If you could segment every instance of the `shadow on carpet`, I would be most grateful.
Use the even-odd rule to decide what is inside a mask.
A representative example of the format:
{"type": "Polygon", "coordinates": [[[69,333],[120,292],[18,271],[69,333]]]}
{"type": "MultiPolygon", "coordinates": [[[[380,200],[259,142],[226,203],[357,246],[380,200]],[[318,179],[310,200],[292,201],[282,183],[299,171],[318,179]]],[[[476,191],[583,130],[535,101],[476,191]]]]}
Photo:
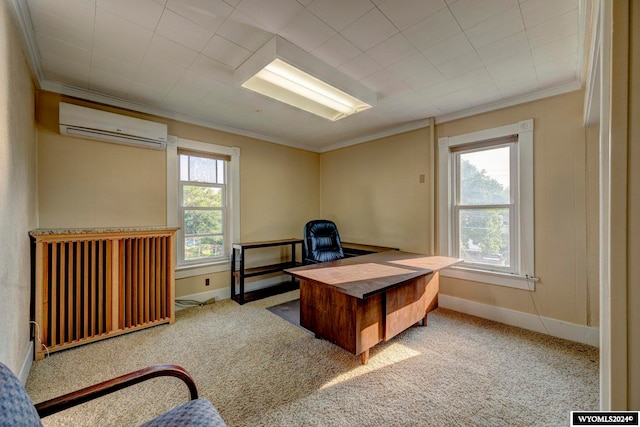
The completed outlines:
{"type": "Polygon", "coordinates": [[[269,311],[273,313],[292,324],[309,333],[313,333],[300,325],[300,299],[296,299],[288,302],[265,308],[269,311]]]}

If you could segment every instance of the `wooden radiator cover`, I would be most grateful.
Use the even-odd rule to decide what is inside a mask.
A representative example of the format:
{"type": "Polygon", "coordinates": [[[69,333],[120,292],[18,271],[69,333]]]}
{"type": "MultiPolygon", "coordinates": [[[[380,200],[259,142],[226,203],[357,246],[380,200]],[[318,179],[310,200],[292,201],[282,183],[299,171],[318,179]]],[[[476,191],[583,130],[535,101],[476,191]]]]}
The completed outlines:
{"type": "Polygon", "coordinates": [[[94,230],[35,230],[30,233],[35,245],[35,320],[39,326],[36,330],[35,357],[37,361],[43,359],[47,351],[52,352],[160,324],[175,322],[174,239],[176,228],[154,228],[150,229],[94,230]]]}

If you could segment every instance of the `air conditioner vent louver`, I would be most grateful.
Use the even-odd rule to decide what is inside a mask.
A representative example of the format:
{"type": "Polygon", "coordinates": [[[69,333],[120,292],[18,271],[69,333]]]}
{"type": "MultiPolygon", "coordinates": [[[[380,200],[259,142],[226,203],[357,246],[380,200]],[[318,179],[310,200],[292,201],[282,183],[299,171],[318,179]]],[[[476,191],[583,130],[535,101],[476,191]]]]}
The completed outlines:
{"type": "Polygon", "coordinates": [[[167,126],[164,124],[103,111],[61,102],[59,106],[59,118],[60,134],[66,135],[140,147],[156,149],[165,149],[167,139],[167,126]]]}

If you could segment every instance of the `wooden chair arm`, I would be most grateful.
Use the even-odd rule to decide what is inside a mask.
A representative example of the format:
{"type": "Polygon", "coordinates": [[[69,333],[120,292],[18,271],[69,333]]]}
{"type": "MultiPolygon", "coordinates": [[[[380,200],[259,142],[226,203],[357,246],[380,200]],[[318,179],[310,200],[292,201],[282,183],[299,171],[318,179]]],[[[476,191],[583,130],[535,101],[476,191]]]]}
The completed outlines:
{"type": "Polygon", "coordinates": [[[36,403],[35,407],[40,417],[45,417],[78,405],[150,379],[158,377],[167,376],[177,377],[185,383],[189,389],[191,401],[198,398],[198,392],[194,381],[190,374],[183,368],[177,365],[155,365],[96,384],[37,404],[36,403]]]}

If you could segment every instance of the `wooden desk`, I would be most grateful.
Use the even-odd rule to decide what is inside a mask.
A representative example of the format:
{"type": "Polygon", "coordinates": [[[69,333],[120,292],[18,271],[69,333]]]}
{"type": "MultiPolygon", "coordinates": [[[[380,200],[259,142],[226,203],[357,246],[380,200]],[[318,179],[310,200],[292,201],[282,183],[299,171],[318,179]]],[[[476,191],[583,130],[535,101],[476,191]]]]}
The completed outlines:
{"type": "Polygon", "coordinates": [[[454,258],[424,255],[399,251],[388,251],[284,270],[300,280],[300,322],[303,327],[315,333],[316,337],[326,339],[357,355],[361,355],[363,364],[367,364],[370,348],[382,341],[386,341],[417,323],[426,325],[427,313],[436,307],[439,288],[439,270],[454,265],[462,260],[454,258]]]}

